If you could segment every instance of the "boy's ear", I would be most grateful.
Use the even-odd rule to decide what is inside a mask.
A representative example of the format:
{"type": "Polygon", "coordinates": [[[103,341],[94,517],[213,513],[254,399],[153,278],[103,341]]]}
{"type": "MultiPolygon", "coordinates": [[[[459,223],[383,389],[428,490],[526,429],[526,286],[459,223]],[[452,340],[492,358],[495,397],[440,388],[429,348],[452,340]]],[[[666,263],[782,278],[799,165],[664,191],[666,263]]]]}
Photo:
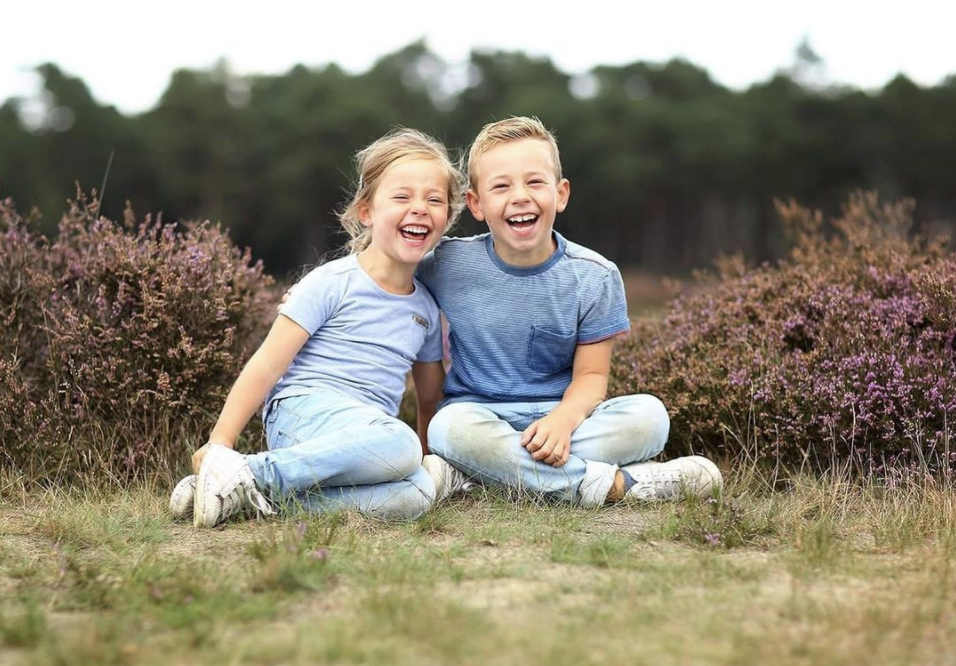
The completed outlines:
{"type": "Polygon", "coordinates": [[[560,213],[564,211],[568,203],[570,195],[570,183],[567,178],[562,178],[557,185],[557,191],[558,195],[556,211],[560,213]]]}
{"type": "Polygon", "coordinates": [[[469,189],[466,194],[466,202],[469,209],[474,218],[478,221],[484,221],[484,216],[478,195],[474,190],[469,189]]]}

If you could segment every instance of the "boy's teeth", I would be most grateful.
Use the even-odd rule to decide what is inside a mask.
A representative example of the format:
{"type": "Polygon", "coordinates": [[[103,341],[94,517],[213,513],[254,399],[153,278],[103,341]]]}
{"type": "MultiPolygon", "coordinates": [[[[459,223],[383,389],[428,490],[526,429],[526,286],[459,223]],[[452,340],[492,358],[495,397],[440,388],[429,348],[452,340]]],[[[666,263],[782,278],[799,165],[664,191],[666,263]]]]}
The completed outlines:
{"type": "Polygon", "coordinates": [[[427,228],[419,226],[407,226],[400,229],[404,232],[415,234],[425,234],[429,231],[427,228]]]}
{"type": "Polygon", "coordinates": [[[515,223],[531,222],[536,219],[536,215],[532,214],[527,214],[523,215],[520,215],[508,218],[508,222],[515,223]]]}

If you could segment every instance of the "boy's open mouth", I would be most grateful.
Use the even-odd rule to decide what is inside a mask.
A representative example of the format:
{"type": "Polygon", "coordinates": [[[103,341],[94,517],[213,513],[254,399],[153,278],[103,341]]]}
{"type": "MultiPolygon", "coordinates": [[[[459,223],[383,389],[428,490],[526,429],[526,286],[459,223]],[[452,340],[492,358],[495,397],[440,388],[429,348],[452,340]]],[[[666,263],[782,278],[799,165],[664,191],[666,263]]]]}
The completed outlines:
{"type": "Polygon", "coordinates": [[[411,244],[416,245],[423,244],[429,233],[429,229],[427,227],[416,225],[409,225],[400,228],[400,232],[405,241],[411,244]]]}
{"type": "Polygon", "coordinates": [[[538,219],[537,215],[528,213],[530,214],[525,214],[517,215],[507,218],[506,221],[511,228],[517,232],[526,232],[531,230],[534,226],[538,219]]]}

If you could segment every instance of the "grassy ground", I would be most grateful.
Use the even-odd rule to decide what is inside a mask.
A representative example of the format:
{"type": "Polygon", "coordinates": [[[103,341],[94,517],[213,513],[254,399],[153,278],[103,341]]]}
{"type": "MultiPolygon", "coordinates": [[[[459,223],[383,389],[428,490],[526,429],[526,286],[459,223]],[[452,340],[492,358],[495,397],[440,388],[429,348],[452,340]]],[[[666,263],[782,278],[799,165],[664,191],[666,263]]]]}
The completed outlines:
{"type": "Polygon", "coordinates": [[[955,493],[931,484],[887,488],[799,478],[774,491],[750,469],[729,470],[727,491],[721,500],[587,510],[517,501],[485,489],[451,500],[415,524],[382,524],[353,515],[295,516],[259,522],[233,522],[218,530],[200,531],[167,519],[165,489],[26,492],[16,479],[0,479],[0,664],[575,664],[956,664],[955,493]]]}

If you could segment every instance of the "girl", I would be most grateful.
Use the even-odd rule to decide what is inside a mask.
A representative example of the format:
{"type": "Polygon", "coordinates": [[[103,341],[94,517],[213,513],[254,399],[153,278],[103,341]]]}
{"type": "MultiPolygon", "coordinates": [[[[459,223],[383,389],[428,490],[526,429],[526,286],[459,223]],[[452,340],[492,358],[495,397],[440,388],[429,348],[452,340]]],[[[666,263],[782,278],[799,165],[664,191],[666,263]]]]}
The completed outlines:
{"type": "Polygon", "coordinates": [[[192,456],[196,475],[183,479],[174,490],[169,503],[174,517],[193,517],[195,527],[213,527],[246,507],[263,514],[274,513],[273,503],[293,500],[312,512],[351,507],[380,518],[412,519],[424,514],[433,500],[436,486],[421,464],[428,424],[440,400],[443,372],[439,311],[429,292],[413,277],[418,263],[451,226],[461,209],[461,177],[441,143],[422,133],[400,127],[356,153],[359,178],[356,192],[339,219],[351,238],[351,254],[317,267],[304,277],[281,308],[274,325],[233,386],[207,443],[192,456]],[[237,438],[261,403],[269,451],[244,456],[234,450],[237,438]],[[418,394],[418,435],[396,417],[410,367],[418,394]]]}

